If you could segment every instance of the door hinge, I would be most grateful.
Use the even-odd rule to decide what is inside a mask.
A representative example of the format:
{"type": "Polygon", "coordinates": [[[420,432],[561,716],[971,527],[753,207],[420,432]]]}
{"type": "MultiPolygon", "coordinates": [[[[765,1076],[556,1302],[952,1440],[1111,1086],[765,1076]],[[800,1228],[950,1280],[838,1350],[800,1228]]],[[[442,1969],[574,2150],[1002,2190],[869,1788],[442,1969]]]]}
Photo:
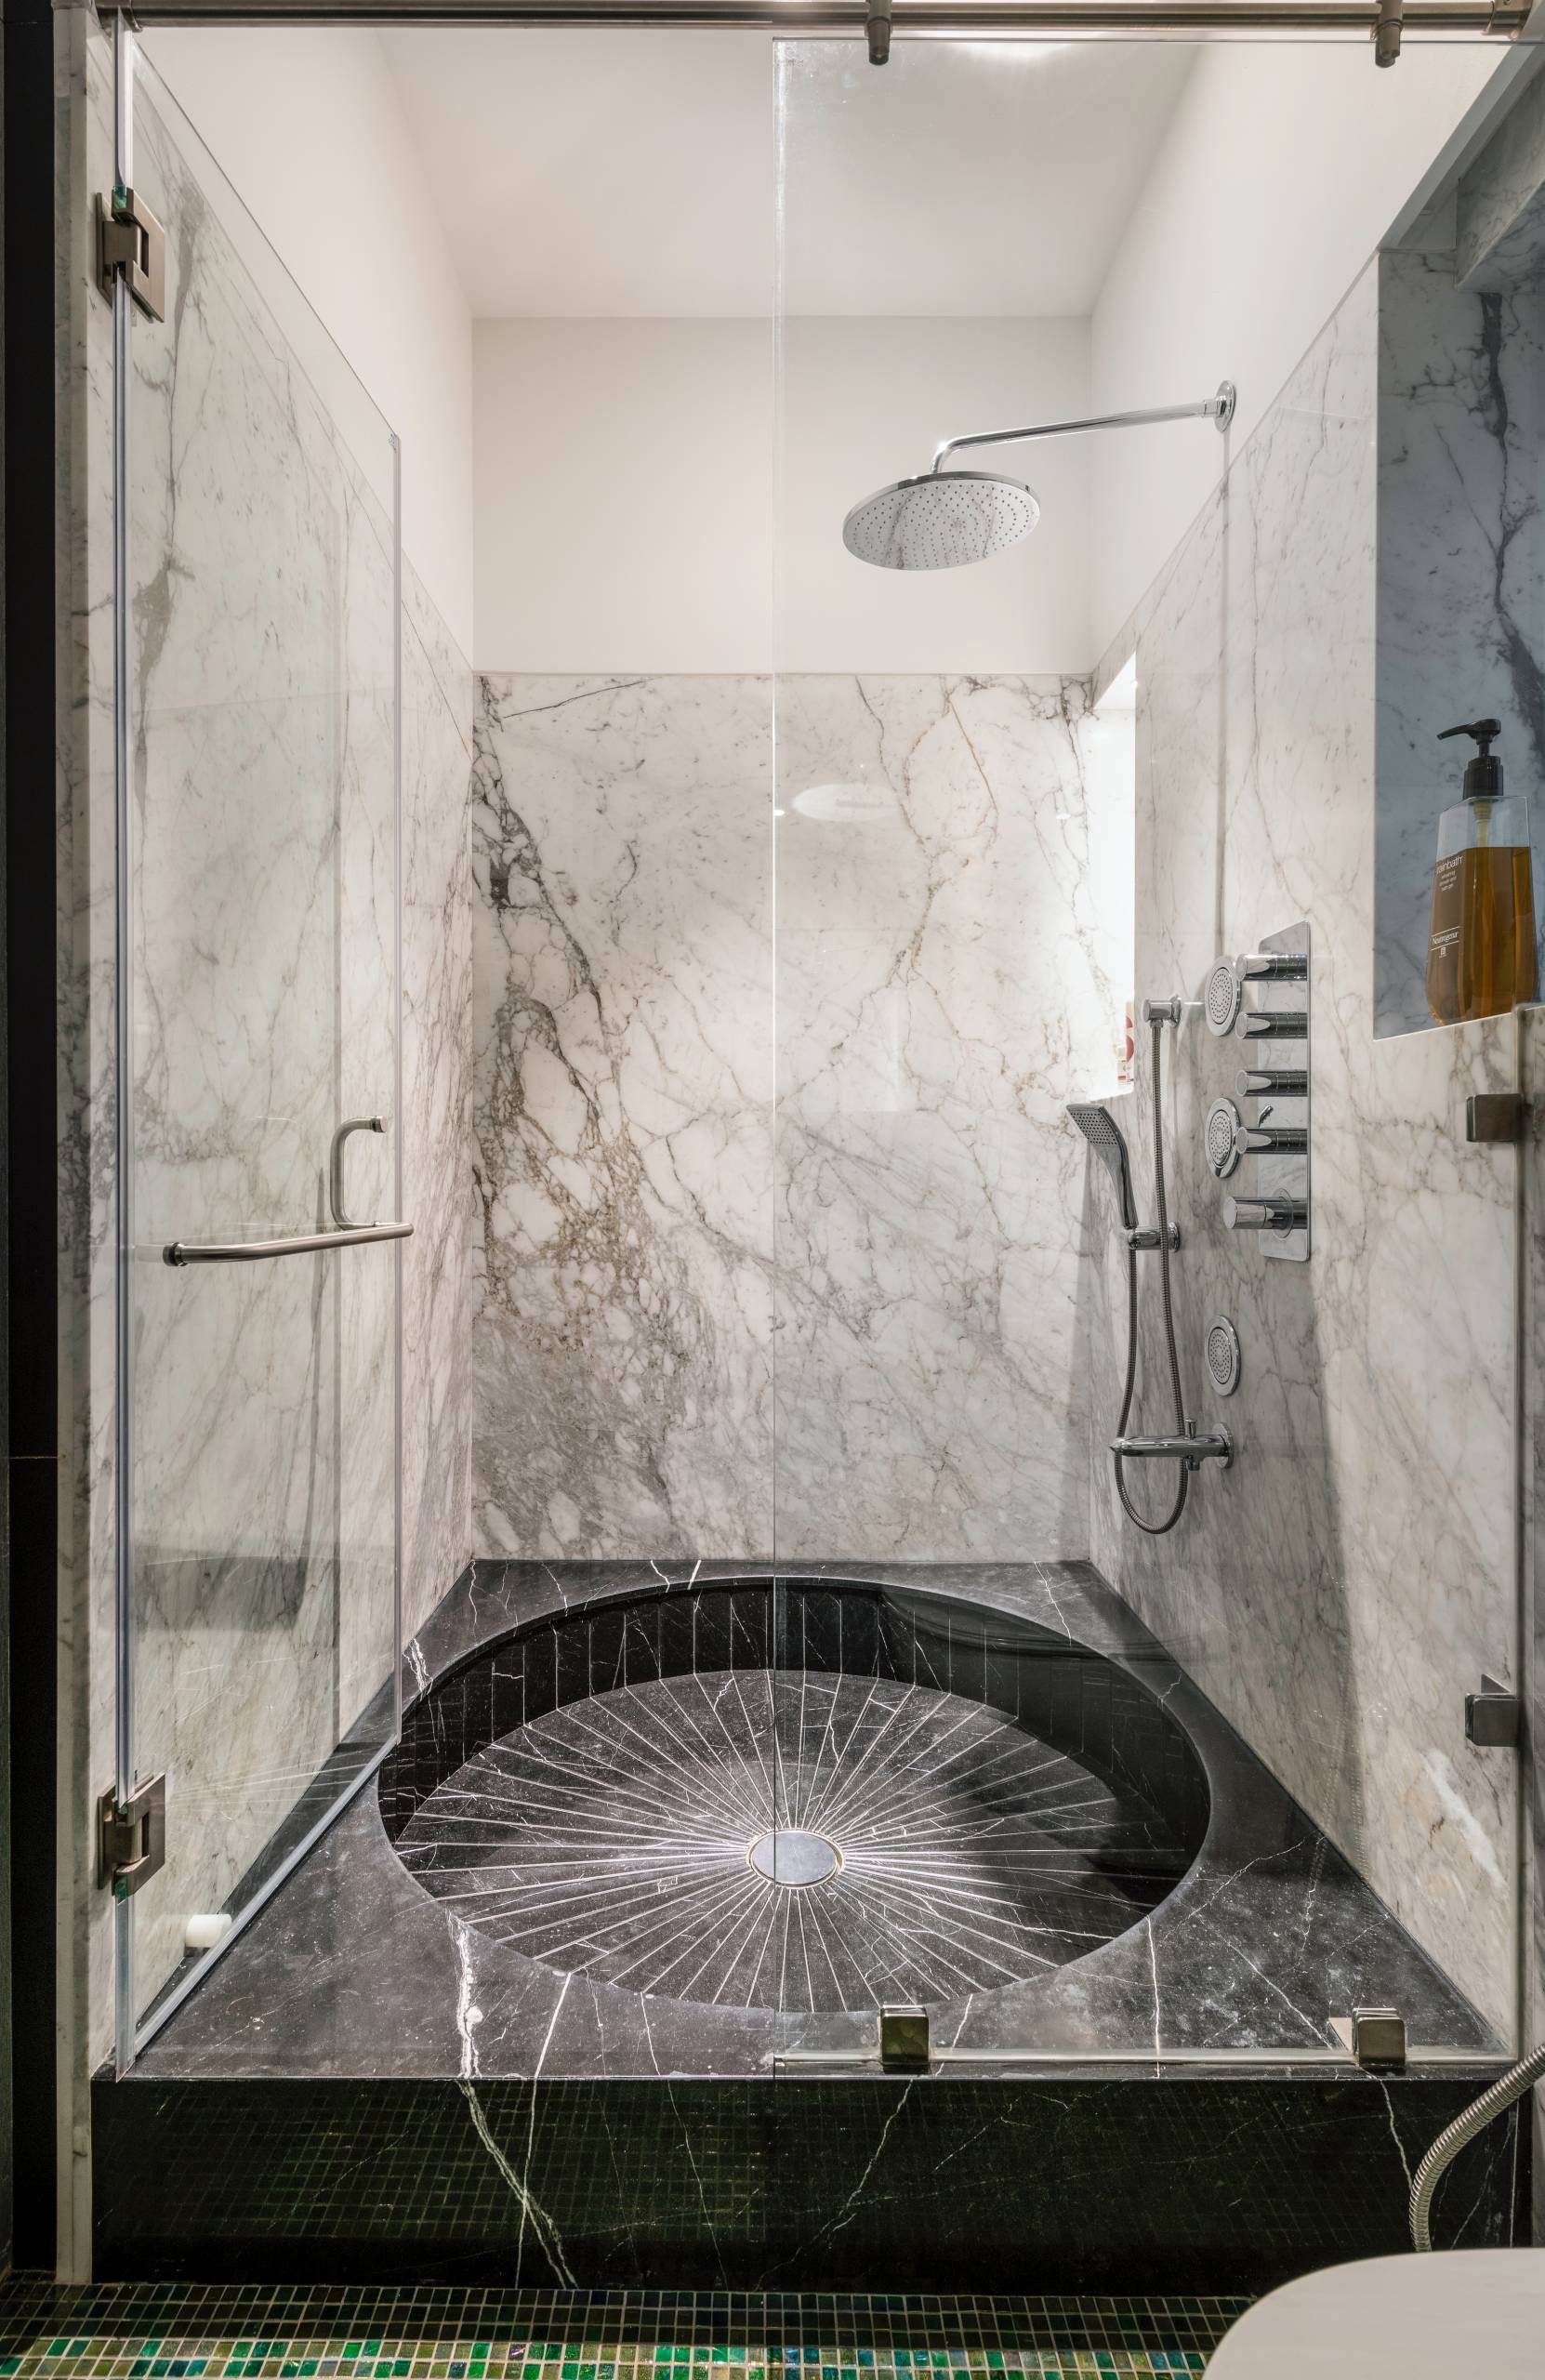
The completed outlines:
{"type": "Polygon", "coordinates": [[[1528,1110],[1524,1097],[1516,1091],[1471,1094],[1466,1101],[1466,1141],[1472,1144],[1517,1144],[1524,1140],[1528,1110]]]}
{"type": "Polygon", "coordinates": [[[98,1805],[97,1881],[99,1887],[110,1889],[117,1900],[130,1897],[164,1867],[165,1856],[165,1776],[163,1772],[136,1786],[128,1798],[121,1803],[112,1789],[102,1794],[98,1805]]]}
{"type": "Polygon", "coordinates": [[[121,273],[137,306],[152,321],[165,319],[165,229],[142,199],[131,189],[117,189],[110,197],[99,193],[97,200],[99,284],[104,295],[111,298],[121,273]]]}

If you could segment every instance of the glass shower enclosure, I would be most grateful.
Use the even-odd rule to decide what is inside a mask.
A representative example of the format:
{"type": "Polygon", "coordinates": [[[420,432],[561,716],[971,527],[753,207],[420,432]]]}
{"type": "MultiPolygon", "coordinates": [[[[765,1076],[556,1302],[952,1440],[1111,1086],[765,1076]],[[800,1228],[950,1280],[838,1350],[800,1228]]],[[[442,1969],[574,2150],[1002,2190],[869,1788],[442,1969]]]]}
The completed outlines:
{"type": "Polygon", "coordinates": [[[401,1167],[398,449],[391,432],[120,19],[117,49],[115,213],[165,233],[164,263],[137,295],[121,273],[113,284],[119,941],[120,1295],[117,1803],[124,1828],[116,1891],[118,2058],[125,2065],[396,1737],[399,1715],[401,1167]]]}

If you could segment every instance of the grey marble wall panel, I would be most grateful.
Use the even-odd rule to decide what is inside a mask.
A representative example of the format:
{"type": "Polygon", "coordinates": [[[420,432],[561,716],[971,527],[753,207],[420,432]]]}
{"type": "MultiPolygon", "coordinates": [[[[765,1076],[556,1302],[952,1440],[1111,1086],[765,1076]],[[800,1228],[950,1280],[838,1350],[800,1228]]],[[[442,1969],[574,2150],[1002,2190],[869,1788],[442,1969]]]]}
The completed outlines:
{"type": "Polygon", "coordinates": [[[504,676],[480,679],[473,829],[476,912],[476,1162],[481,1229],[475,1250],[474,1431],[476,1551],[543,1554],[751,1554],[772,1546],[772,995],[770,681],[757,679],[583,680],[504,676]]]}
{"type": "Polygon", "coordinates": [[[1480,289],[1505,291],[1538,277],[1545,261],[1545,81],[1535,73],[1479,155],[1461,176],[1457,192],[1456,271],[1462,284],[1480,289]]]}
{"type": "MultiPolygon", "coordinates": [[[[1304,918],[1314,926],[1314,1251],[1307,1265],[1268,1263],[1255,1239],[1227,1234],[1198,1137],[1208,1103],[1232,1085],[1242,1050],[1192,1021],[1166,1038],[1163,1114],[1182,1247],[1175,1267],[1182,1360],[1195,1410],[1222,1412],[1240,1446],[1233,1472],[1205,1471],[1172,1537],[1144,1539],[1119,1514],[1100,1438],[1117,1404],[1125,1336],[1125,1273],[1102,1179],[1088,1187],[1102,1250],[1096,1271],[1094,1559],[1419,1939],[1494,2023],[1510,2023],[1514,1976],[1514,1772],[1511,1757],[1465,1744],[1462,1703],[1483,1669],[1510,1675],[1514,1644],[1512,1152],[1464,1145],[1465,1093],[1511,1079],[1512,1022],[1380,1041],[1373,1018],[1376,271],[1368,271],[1315,343],[1104,667],[1138,654],[1138,994],[1197,996],[1209,959],[1304,918]],[[1201,1391],[1203,1330],[1213,1314],[1230,1314],[1244,1340],[1244,1383],[1223,1408],[1201,1391]]],[[[1147,1037],[1129,1120],[1140,1185],[1152,1172],[1147,1037]]],[[[1142,1378],[1151,1413],[1163,1361],[1148,1297],[1142,1378]]]]}
{"type": "Polygon", "coordinates": [[[1499,719],[1507,789],[1532,799],[1537,920],[1540,924],[1545,800],[1545,516],[1540,504],[1545,452],[1545,285],[1501,295],[1456,286],[1452,251],[1390,251],[1379,262],[1378,406],[1376,1012],[1381,1035],[1433,1028],[1424,983],[1439,814],[1460,798],[1466,742],[1438,743],[1439,731],[1483,715],[1499,719]]]}

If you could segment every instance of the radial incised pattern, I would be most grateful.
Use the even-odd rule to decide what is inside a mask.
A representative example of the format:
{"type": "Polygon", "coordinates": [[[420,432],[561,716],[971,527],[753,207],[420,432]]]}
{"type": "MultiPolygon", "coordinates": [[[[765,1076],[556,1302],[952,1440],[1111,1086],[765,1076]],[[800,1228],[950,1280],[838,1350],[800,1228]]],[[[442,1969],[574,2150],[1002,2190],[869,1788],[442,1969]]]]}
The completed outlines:
{"type": "Polygon", "coordinates": [[[648,1681],[569,1704],[512,1731],[469,1760],[425,1799],[396,1844],[405,1866],[464,1922],[534,1960],[631,1990],[696,2003],[798,2011],[874,2008],[884,2000],[937,2003],[1000,1988],[1080,1957],[1126,1929],[1167,1895],[1188,1858],[1138,1798],[1124,1800],[1077,1761],[1039,1742],[990,1706],[915,1686],[849,1674],[738,1670],[648,1681]],[[770,1857],[765,1838],[786,1829],[812,1838],[786,1861],[770,1857]],[[779,1883],[768,1869],[816,1881],[779,1883]]]}

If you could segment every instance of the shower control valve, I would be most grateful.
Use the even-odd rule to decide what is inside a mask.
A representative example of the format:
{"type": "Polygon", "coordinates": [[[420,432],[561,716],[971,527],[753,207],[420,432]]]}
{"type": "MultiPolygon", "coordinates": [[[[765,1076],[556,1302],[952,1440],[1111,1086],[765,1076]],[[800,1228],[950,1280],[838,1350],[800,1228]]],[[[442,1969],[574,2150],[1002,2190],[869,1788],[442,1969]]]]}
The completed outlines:
{"type": "Polygon", "coordinates": [[[1305,1227],[1308,1217],[1308,1208],[1303,1202],[1285,1197],[1271,1197],[1238,1199],[1226,1197],[1222,1203],[1222,1215],[1225,1227],[1231,1231],[1267,1232],[1285,1234],[1305,1227]]]}

